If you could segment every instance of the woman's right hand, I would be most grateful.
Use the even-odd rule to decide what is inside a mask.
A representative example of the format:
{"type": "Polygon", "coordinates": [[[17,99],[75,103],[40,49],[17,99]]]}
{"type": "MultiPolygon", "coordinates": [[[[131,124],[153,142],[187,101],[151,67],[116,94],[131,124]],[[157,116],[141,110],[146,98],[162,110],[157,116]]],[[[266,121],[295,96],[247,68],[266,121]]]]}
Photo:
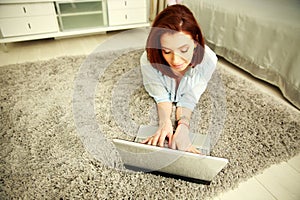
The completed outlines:
{"type": "Polygon", "coordinates": [[[173,128],[172,124],[171,119],[169,119],[162,122],[161,121],[157,130],[154,135],[151,136],[141,142],[141,143],[146,144],[150,144],[150,145],[163,147],[165,141],[167,137],[168,139],[168,146],[170,147],[172,143],[173,129],[173,128]]]}

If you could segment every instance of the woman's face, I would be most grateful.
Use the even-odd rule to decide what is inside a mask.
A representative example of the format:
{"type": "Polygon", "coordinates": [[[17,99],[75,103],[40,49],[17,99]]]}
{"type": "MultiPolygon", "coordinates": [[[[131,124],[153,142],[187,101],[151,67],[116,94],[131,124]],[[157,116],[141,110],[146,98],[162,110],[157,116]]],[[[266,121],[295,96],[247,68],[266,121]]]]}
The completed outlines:
{"type": "Polygon", "coordinates": [[[162,55],[173,71],[174,73],[178,72],[176,73],[184,74],[188,67],[193,57],[194,50],[195,46],[196,46],[194,41],[190,35],[182,32],[178,32],[173,34],[169,33],[166,33],[162,35],[160,39],[162,50],[162,55]]]}

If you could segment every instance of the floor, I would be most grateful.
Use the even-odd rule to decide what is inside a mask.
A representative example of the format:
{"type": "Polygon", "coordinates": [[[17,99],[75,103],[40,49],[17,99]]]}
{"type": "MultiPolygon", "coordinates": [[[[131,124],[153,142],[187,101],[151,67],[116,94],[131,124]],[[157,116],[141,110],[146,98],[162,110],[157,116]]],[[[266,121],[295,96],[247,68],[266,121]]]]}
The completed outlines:
{"type": "MultiPolygon", "coordinates": [[[[235,189],[220,195],[214,199],[216,200],[232,200],[236,199],[251,200],[255,199],[270,200],[276,199],[281,200],[300,200],[300,154],[287,162],[283,162],[277,165],[274,165],[267,169],[262,173],[242,183],[235,189]]],[[[55,40],[51,39],[6,44],[8,52],[0,51],[0,67],[9,64],[15,64],[30,61],[44,60],[61,56],[72,55],[86,55],[92,52],[96,46],[119,32],[116,31],[105,34],[101,34],[90,36],[84,36],[73,38],[67,38],[55,40]]],[[[240,76],[250,80],[262,91],[271,94],[276,98],[296,110],[296,109],[284,99],[278,89],[262,81],[257,80],[224,60],[220,59],[219,63],[223,67],[240,76]]]]}

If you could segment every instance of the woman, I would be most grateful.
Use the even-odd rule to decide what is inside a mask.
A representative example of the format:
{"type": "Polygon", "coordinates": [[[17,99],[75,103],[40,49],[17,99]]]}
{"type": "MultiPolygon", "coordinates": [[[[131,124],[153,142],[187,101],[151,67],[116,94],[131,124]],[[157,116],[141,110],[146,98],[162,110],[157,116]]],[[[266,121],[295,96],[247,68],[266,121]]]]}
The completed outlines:
{"type": "Polygon", "coordinates": [[[192,113],[201,95],[205,90],[208,82],[212,74],[216,67],[217,59],[215,53],[206,46],[200,28],[191,11],[183,5],[176,4],[168,7],[158,14],[154,21],[147,40],[146,49],[140,60],[144,86],[149,95],[153,97],[156,102],[157,106],[159,121],[159,125],[155,134],[141,142],[146,144],[162,146],[167,139],[169,148],[182,150],[197,153],[201,153],[191,143],[189,136],[189,126],[192,113]],[[176,123],[175,129],[173,129],[171,117],[173,103],[176,107],[175,117],[176,123]]]}

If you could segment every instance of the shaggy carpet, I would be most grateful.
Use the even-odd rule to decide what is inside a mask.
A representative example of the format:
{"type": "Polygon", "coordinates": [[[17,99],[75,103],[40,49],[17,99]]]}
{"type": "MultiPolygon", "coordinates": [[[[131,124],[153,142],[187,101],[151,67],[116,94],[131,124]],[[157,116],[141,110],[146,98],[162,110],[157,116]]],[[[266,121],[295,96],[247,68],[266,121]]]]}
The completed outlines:
{"type": "MultiPolygon", "coordinates": [[[[135,173],[112,167],[118,165],[115,155],[107,153],[104,146],[89,137],[90,132],[83,133],[87,124],[80,120],[86,110],[79,110],[78,98],[85,95],[80,89],[80,77],[84,75],[84,67],[91,67],[95,70],[105,62],[105,55],[94,54],[87,58],[83,56],[65,57],[44,61],[4,66],[0,68],[1,102],[0,119],[0,149],[0,199],[7,199],[124,199],[206,199],[236,187],[239,183],[252,177],[273,164],[285,161],[300,152],[300,114],[280,103],[266,94],[261,92],[250,83],[218,67],[206,91],[202,96],[193,116],[192,123],[193,132],[209,133],[215,136],[212,143],[212,155],[229,159],[229,163],[208,186],[177,179],[169,178],[146,173],[135,173]],[[89,149],[92,140],[95,146],[89,149]],[[106,155],[98,158],[99,152],[106,155]]],[[[139,69],[139,60],[142,50],[136,50],[125,53],[116,59],[104,71],[94,73],[97,80],[97,87],[89,91],[92,93],[90,103],[101,133],[108,141],[114,137],[132,139],[136,130],[140,124],[154,124],[157,118],[154,102],[144,90],[139,69]]]]}

